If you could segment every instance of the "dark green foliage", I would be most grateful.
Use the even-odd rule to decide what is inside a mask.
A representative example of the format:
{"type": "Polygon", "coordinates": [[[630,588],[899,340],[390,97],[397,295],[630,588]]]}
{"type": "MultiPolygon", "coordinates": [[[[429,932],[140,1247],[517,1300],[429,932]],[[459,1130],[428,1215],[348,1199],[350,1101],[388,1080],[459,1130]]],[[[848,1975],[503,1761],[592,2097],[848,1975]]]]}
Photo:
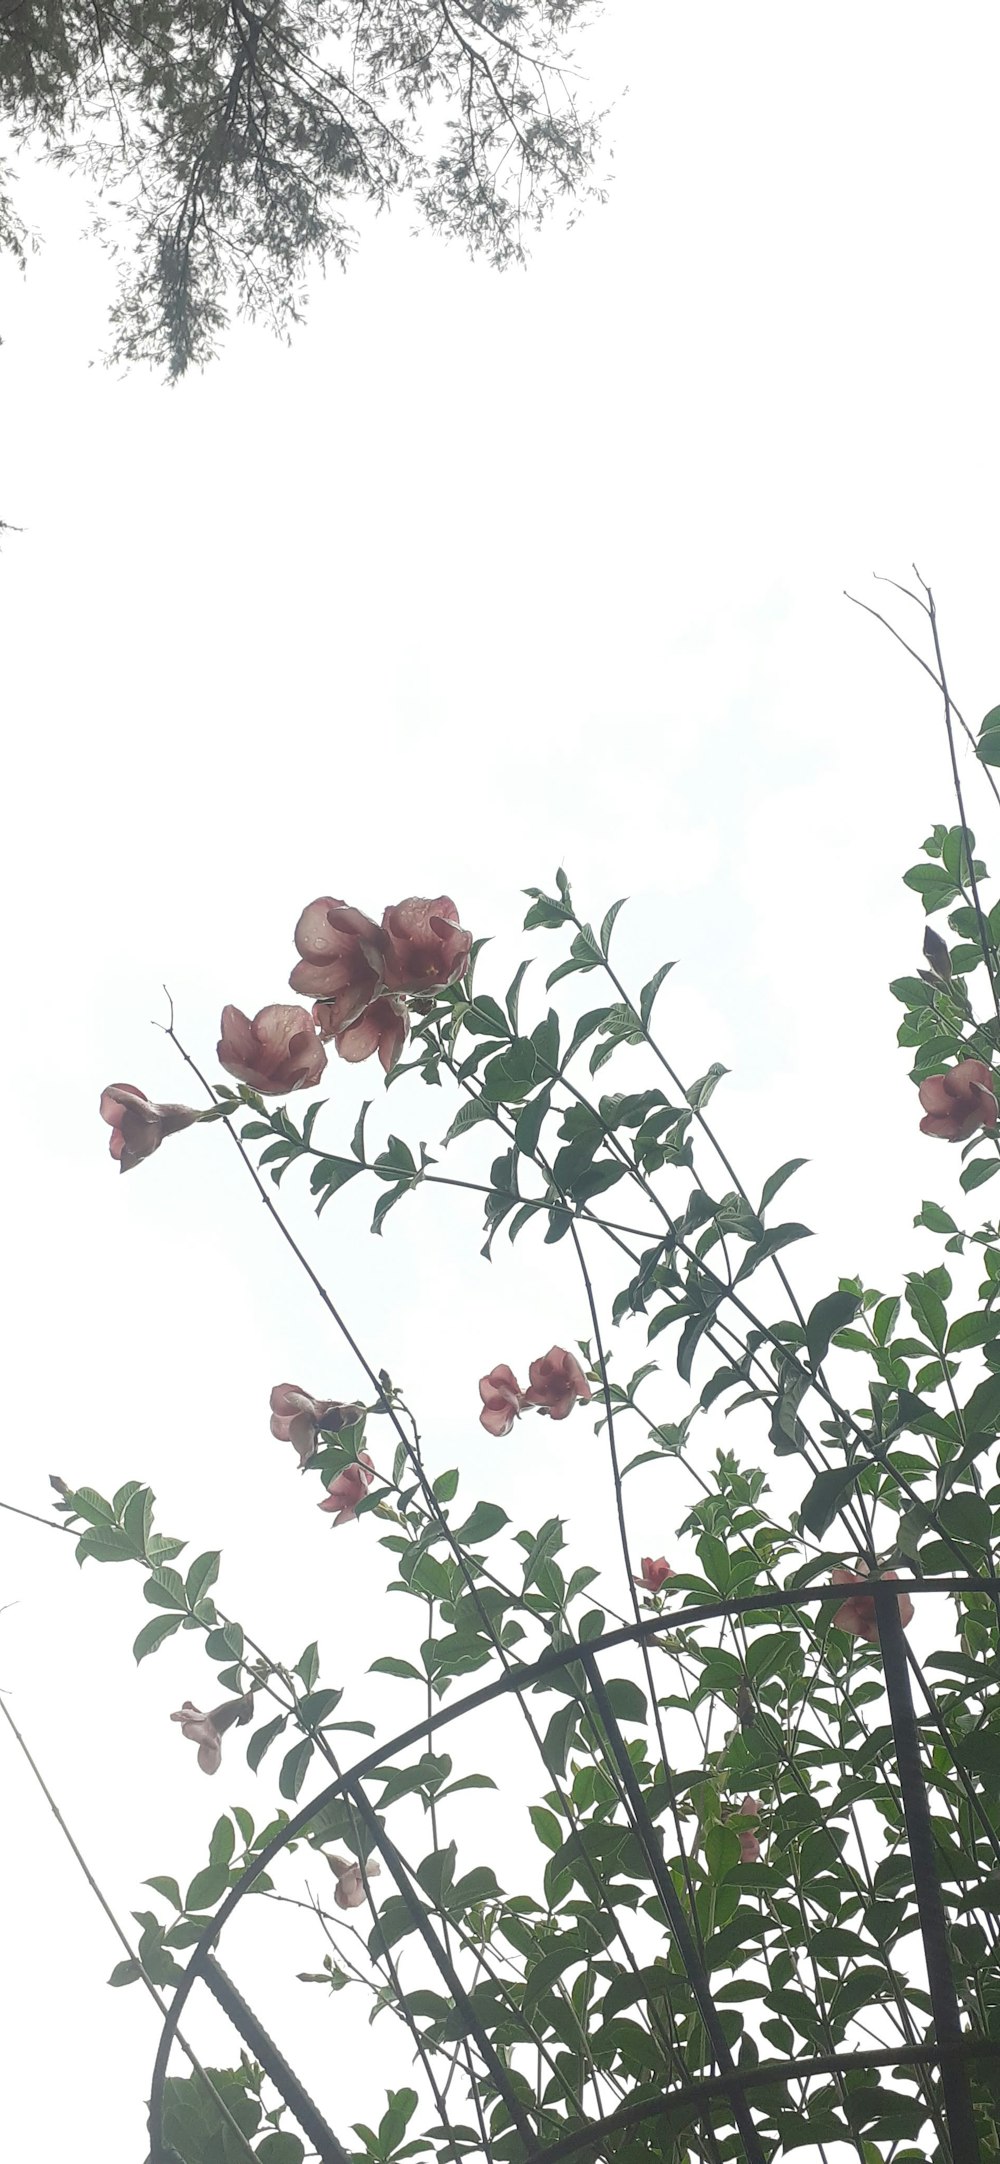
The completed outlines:
{"type": "MultiPolygon", "coordinates": [[[[305,279],[312,265],[346,264],[354,244],[353,208],[407,200],[430,228],[500,267],[521,259],[527,235],[558,202],[601,194],[592,177],[598,122],[579,105],[571,37],[592,11],[588,0],[278,0],[277,6],[197,0],[181,11],[164,1],[12,0],[0,21],[0,110],[19,136],[80,168],[103,197],[122,206],[106,228],[124,263],[113,315],[115,357],[152,361],[175,377],[211,356],[232,305],[283,332],[302,317],[305,279]]],[[[0,195],[0,244],[24,252],[12,203],[0,195]]]]}

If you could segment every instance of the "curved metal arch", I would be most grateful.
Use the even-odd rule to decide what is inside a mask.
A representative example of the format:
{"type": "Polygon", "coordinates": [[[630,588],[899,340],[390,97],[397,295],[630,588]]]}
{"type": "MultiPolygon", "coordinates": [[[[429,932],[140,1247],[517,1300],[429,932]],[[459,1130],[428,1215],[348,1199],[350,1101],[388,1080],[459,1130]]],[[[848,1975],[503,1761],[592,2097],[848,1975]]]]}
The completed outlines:
{"type": "MultiPolygon", "coordinates": [[[[324,2164],[346,2164],[346,2152],[324,2123],[296,2077],[212,1956],[214,1945],[241,1900],[281,1851],[296,1839],[329,1804],[353,1792],[357,1803],[362,1780],[396,1755],[426,1741],[430,1735],[498,1699],[518,1695],[574,1664],[581,1666],[593,1688],[600,1656],[654,1638],[671,1629],[757,1611],[808,1607],[844,1599],[844,1586],[824,1585],[753,1593],[669,1610],[594,1638],[551,1649],[535,1662],[511,1668],[491,1682],[440,1708],[371,1750],[300,1809],[245,1870],[195,1944],[163,2024],[152,2075],[149,2104],[150,2164],[168,2164],[162,2133],[163,2094],[169,2056],[183,2009],[196,1981],[204,1980],[267,2070],[267,2057],[282,2077],[277,2083],[298,2118],[290,2088],[312,2123],[305,2127],[324,2164]]],[[[996,2043],[964,2035],[924,2047],[826,2056],[737,2069],[730,2065],[714,2076],[662,2092],[658,2098],[623,2108],[548,2146],[525,2142],[527,2153],[543,2164],[601,2145],[604,2136],[691,2101],[704,2108],[725,2096],[741,2103],[745,2091],[796,2076],[818,2075],[861,2065],[935,2064],[956,2069],[971,2055],[997,2052],[996,2043]]],[[[897,1594],[1000,1592],[1000,1577],[983,1576],[895,1578],[878,1605],[898,1616],[897,1594]]],[[[978,2153],[964,2144],[955,2151],[955,2164],[976,2164],[978,2153]]],[[[365,1815],[381,1852],[384,1835],[370,1806],[365,1815]]],[[[601,1715],[614,1740],[618,1730],[605,1700],[601,1715]]],[[[618,1733],[620,1767],[624,1770],[628,1754],[618,1733]]],[[[443,1975],[442,1951],[431,1948],[443,1975]]],[[[746,2149],[751,2162],[758,2152],[756,2143],[746,2149]]],[[[486,2038],[487,2061],[495,2056],[486,2038]]],[[[474,2023],[477,2045],[485,2042],[474,2023]]]]}

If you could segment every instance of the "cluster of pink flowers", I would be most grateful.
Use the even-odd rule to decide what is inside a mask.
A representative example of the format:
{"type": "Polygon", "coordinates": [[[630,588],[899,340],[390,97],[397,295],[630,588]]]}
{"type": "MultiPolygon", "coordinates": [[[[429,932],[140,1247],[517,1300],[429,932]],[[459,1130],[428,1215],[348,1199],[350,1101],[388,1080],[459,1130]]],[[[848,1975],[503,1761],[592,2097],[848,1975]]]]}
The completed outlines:
{"type": "Polygon", "coordinates": [[[472,935],[460,926],[456,904],[446,895],[433,900],[414,896],[386,908],[380,925],[360,910],[328,895],[306,905],[295,927],[294,942],[300,957],[290,975],[290,988],[312,1001],[311,1007],[272,1004],[251,1020],[232,1005],[224,1008],[218,1057],[225,1070],[264,1095],[315,1086],[326,1066],[325,1044],[332,1040],[339,1057],[354,1063],[377,1054],[387,1074],[399,1058],[409,1029],[407,999],[425,997],[454,983],[466,971],[472,935]]]}
{"type": "Polygon", "coordinates": [[[522,1391],[510,1367],[502,1362],[479,1381],[479,1390],[483,1406],[479,1419],[488,1432],[498,1437],[507,1435],[522,1410],[529,1406],[545,1411],[554,1420],[566,1419],[578,1401],[590,1401],[591,1391],[579,1362],[564,1348],[553,1346],[548,1354],[532,1362],[529,1368],[529,1390],[522,1391]]]}
{"type": "MultiPolygon", "coordinates": [[[[227,1073],[262,1095],[277,1095],[317,1086],[327,1065],[326,1043],[332,1040],[340,1057],[355,1063],[377,1053],[387,1074],[401,1055],[409,1027],[407,1000],[425,998],[457,981],[467,969],[473,936],[460,926],[455,902],[444,896],[434,899],[411,897],[384,910],[381,924],[334,897],[319,897],[303,910],[293,936],[300,958],[291,973],[290,986],[313,1001],[312,1008],[281,1002],[264,1007],[252,1019],[231,1003],[223,1007],[217,1055],[227,1073]]],[[[165,1137],[203,1117],[190,1106],[154,1103],[132,1085],[112,1084],[101,1093],[100,1114],[111,1126],[110,1152],[124,1172],[154,1152],[165,1137]]]]}
{"type": "MultiPolygon", "coordinates": [[[[320,1428],[335,1433],[357,1424],[363,1409],[356,1404],[318,1400],[295,1384],[283,1383],[273,1387],[270,1398],[272,1434],[280,1440],[292,1442],[303,1470],[313,1455],[320,1428]]],[[[334,1513],[334,1524],[339,1525],[355,1519],[358,1504],[367,1492],[374,1477],[374,1467],[367,1453],[361,1452],[358,1459],[343,1469],[329,1485],[325,1499],[318,1507],[324,1511],[334,1513]]]]}

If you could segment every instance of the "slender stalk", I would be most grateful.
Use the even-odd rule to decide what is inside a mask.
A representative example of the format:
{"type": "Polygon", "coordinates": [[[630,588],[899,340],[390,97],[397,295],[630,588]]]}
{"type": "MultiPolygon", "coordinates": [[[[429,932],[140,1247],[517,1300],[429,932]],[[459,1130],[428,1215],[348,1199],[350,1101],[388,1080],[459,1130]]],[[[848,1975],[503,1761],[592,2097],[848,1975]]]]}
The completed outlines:
{"type": "MultiPolygon", "coordinates": [[[[156,2008],[161,2020],[166,2018],[168,2007],[140,1961],[138,1955],[91,1870],[4,1699],[0,1693],[0,1710],[81,1872],[127,1956],[136,1966],[138,1977],[156,2008]]],[[[176,2031],[177,2040],[194,2073],[213,2099],[223,2120],[237,2140],[244,2155],[253,2159],[255,2152],[188,2042],[178,2027],[176,2031]]]]}

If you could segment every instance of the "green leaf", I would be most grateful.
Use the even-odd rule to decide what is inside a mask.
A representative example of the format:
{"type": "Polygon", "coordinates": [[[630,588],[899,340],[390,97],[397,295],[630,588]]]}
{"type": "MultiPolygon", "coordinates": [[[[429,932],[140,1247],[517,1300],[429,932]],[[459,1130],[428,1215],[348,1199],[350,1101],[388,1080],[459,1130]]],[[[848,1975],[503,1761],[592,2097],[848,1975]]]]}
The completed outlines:
{"type": "Polygon", "coordinates": [[[247,1763],[251,1770],[256,1771],[263,1757],[270,1746],[286,1727],[288,1716],[283,1713],[253,1732],[248,1741],[246,1751],[247,1763]]]}
{"type": "MultiPolygon", "coordinates": [[[[964,835],[960,825],[949,829],[942,842],[942,862],[956,884],[964,884],[968,878],[970,853],[975,850],[975,836],[970,829],[964,835]]],[[[982,877],[977,864],[977,874],[982,877]]]]}
{"type": "Polygon", "coordinates": [[[493,1104],[515,1104],[527,1097],[538,1075],[538,1061],[535,1047],[531,1040],[518,1038],[508,1045],[505,1050],[487,1063],[482,1075],[482,1089],[493,1104]]]}
{"type": "Polygon", "coordinates": [[[838,1291],[817,1302],[809,1314],[806,1329],[806,1352],[810,1364],[815,1370],[822,1364],[834,1335],[854,1321],[862,1302],[854,1295],[838,1291]]]}
{"type": "Polygon", "coordinates": [[[123,1529],[111,1524],[99,1524],[88,1528],[79,1538],[76,1549],[77,1558],[82,1563],[88,1556],[103,1562],[133,1561],[136,1557],[135,1545],[123,1529]]]}
{"type": "Polygon", "coordinates": [[[279,1793],[293,1802],[298,1796],[315,1747],[311,1737],[306,1737],[292,1747],[283,1760],[279,1778],[279,1793]]]}
{"type": "Polygon", "coordinates": [[[717,1822],[708,1827],[705,1837],[706,1862],[711,1880],[717,1882],[726,1877],[729,1871],[740,1863],[740,1839],[735,1830],[727,1825],[717,1822]]]}
{"type": "Polygon", "coordinates": [[[436,1849],[417,1866],[415,1874],[423,1891],[435,1906],[443,1906],[454,1880],[457,1851],[456,1843],[452,1841],[444,1849],[436,1849]]]}
{"type": "Polygon", "coordinates": [[[501,1890],[491,1867],[480,1866],[472,1869],[455,1884],[449,1899],[449,1909],[456,1911],[464,1911],[476,1904],[496,1898],[501,1890]]]}
{"type": "Polygon", "coordinates": [[[986,1344],[1000,1336],[1000,1314],[992,1310],[977,1310],[960,1317],[952,1324],[948,1334],[947,1349],[949,1354],[986,1344]]]}
{"type": "Polygon", "coordinates": [[[302,1140],[307,1147],[311,1145],[313,1131],[318,1114],[327,1100],[317,1100],[308,1107],[303,1121],[302,1132],[302,1140]]]}
{"type": "Polygon", "coordinates": [[[465,1523],[455,1531],[455,1540],[463,1545],[478,1544],[489,1540],[509,1522],[507,1514],[496,1504],[479,1501],[465,1523]]]}
{"type": "Polygon", "coordinates": [[[133,1543],[137,1553],[145,1555],[152,1524],[153,1496],[149,1488],[136,1483],[128,1483],[126,1488],[119,1490],[115,1498],[115,1506],[120,1509],[123,1527],[133,1543]],[[120,1503],[121,1497],[128,1499],[120,1503]]]}
{"type": "Polygon", "coordinates": [[[369,1672],[382,1673],[402,1679],[425,1682],[426,1678],[421,1673],[410,1661],[394,1656],[381,1656],[370,1664],[369,1672]]]}
{"type": "Polygon", "coordinates": [[[197,1558],[189,1568],[185,1584],[185,1589],[189,1605],[194,1608],[218,1577],[221,1558],[219,1551],[209,1551],[197,1558]]]}
{"type": "Polygon", "coordinates": [[[685,1093],[686,1101],[695,1112],[699,1111],[708,1103],[718,1083],[729,1071],[720,1062],[713,1062],[706,1074],[697,1080],[685,1093]]]}
{"type": "Polygon", "coordinates": [[[857,1480],[866,1467],[863,1462],[846,1467],[838,1467],[819,1473],[799,1508],[802,1524],[818,1538],[823,1536],[852,1492],[857,1480]]]}
{"type": "Polygon", "coordinates": [[[416,1162],[409,1146],[402,1138],[390,1134],[386,1147],[374,1159],[372,1169],[382,1178],[388,1181],[411,1178],[417,1172],[416,1162]]]}
{"type": "Polygon", "coordinates": [[[573,1034],[563,1060],[563,1068],[567,1067],[574,1054],[580,1047],[606,1020],[611,1010],[606,1006],[593,1010],[589,1010],[580,1017],[575,1026],[573,1034]]]}
{"type": "Polygon", "coordinates": [[[947,1312],[942,1298],[927,1276],[912,1275],[907,1279],[906,1294],[907,1302],[918,1326],[935,1350],[940,1351],[945,1347],[948,1331],[947,1312]]]}
{"type": "Polygon", "coordinates": [[[530,930],[537,928],[559,929],[572,915],[572,910],[552,898],[544,896],[538,889],[522,890],[530,896],[534,896],[534,900],[525,917],[523,929],[530,930]]]}
{"type": "Polygon", "coordinates": [[[607,1695],[617,1719],[641,1724],[645,1724],[647,1717],[647,1701],[645,1693],[630,1679],[622,1678],[608,1679],[606,1686],[607,1695]]]}
{"type": "Polygon", "coordinates": [[[736,1274],[737,1283],[749,1276],[764,1261],[786,1246],[807,1237],[812,1237],[810,1229],[799,1223],[791,1223],[767,1229],[762,1237],[748,1250],[736,1274]]]}
{"type": "Polygon", "coordinates": [[[923,1227],[939,1234],[954,1234],[958,1229],[952,1217],[935,1202],[925,1200],[922,1204],[920,1213],[914,1218],[914,1226],[923,1227]]]}
{"type": "Polygon", "coordinates": [[[992,1374],[977,1386],[963,1411],[963,1423],[967,1434],[978,1433],[995,1434],[1000,1426],[1000,1375],[992,1374]]]}
{"type": "Polygon", "coordinates": [[[494,1039],[506,1040],[510,1034],[506,1019],[497,1002],[489,995],[478,995],[463,1016],[463,1026],[468,1033],[494,1039]]]}
{"type": "Polygon", "coordinates": [[[264,2136],[257,2146],[256,2155],[262,2164],[303,2164],[305,2150],[301,2139],[291,2131],[275,2129],[264,2136]]]}
{"type": "Polygon", "coordinates": [[[167,1565],[158,1565],[144,1583],[143,1592],[145,1598],[151,1605],[187,1612],[187,1603],[184,1582],[179,1572],[167,1565]]]}
{"type": "Polygon", "coordinates": [[[992,1178],[1000,1168],[1000,1156],[974,1158],[964,1166],[959,1175],[961,1185],[964,1191],[969,1192],[992,1178]]]}
{"type": "Polygon", "coordinates": [[[193,1877],[187,1891],[184,1907],[187,1911],[202,1912],[214,1909],[227,1891],[229,1886],[229,1871],[224,1864],[210,1864],[193,1877]]]}
{"type": "MultiPolygon", "coordinates": [[[[676,1359],[678,1373],[684,1381],[690,1381],[694,1356],[701,1339],[712,1326],[716,1318],[717,1305],[713,1305],[700,1312],[690,1316],[685,1323],[678,1345],[676,1359]]],[[[664,1313],[669,1321],[672,1310],[661,1311],[650,1327],[647,1337],[652,1338],[661,1324],[664,1313]]]]}
{"type": "Polygon", "coordinates": [[[505,1004],[512,1032],[517,1035],[520,989],[524,976],[531,965],[530,959],[526,959],[519,964],[505,998],[505,1004]]]}
{"type": "Polygon", "coordinates": [[[523,1582],[525,1589],[540,1579],[545,1567],[564,1546],[563,1520],[553,1517],[545,1522],[527,1550],[523,1566],[523,1582]]]}
{"type": "Polygon", "coordinates": [[[527,1157],[533,1158],[537,1149],[542,1126],[551,1104],[551,1083],[527,1103],[517,1116],[515,1124],[515,1140],[517,1148],[527,1157]]]}
{"type": "Polygon", "coordinates": [[[120,1988],[138,1980],[141,1974],[140,1964],[134,1958],[117,1963],[108,1979],[109,1985],[115,1988],[120,1988]]]}
{"type": "Polygon", "coordinates": [[[641,1020],[644,1028],[648,1028],[654,1003],[659,989],[672,968],[677,965],[673,962],[667,962],[661,966],[643,988],[640,994],[639,1009],[641,1020]]]}
{"type": "Polygon", "coordinates": [[[758,1214],[762,1216],[767,1207],[781,1187],[795,1172],[809,1161],[801,1158],[795,1158],[784,1164],[768,1177],[764,1184],[762,1191],[758,1214]]]}
{"type": "Polygon", "coordinates": [[[133,1649],[134,1656],[137,1663],[153,1652],[180,1628],[182,1619],[178,1614],[154,1616],[139,1632],[134,1642],[133,1649]]]}
{"type": "Polygon", "coordinates": [[[143,1883],[159,1893],[179,1912],[183,1910],[184,1906],[177,1881],[172,1876],[148,1878],[143,1883]]]}
{"type": "Polygon", "coordinates": [[[310,1175],[310,1187],[314,1195],[322,1194],[325,1202],[331,1194],[357,1176],[362,1169],[361,1164],[348,1159],[333,1157],[320,1157],[313,1166],[310,1175]]]}
{"type": "Polygon", "coordinates": [[[341,1701],[343,1693],[340,1689],[325,1688],[308,1693],[299,1701],[297,1711],[299,1720],[311,1730],[318,1728],[334,1712],[341,1701]]]}
{"type": "Polygon", "coordinates": [[[903,875],[905,884],[921,896],[925,912],[929,914],[946,907],[958,897],[958,890],[948,873],[937,865],[924,864],[913,867],[903,875]]]}
{"type": "Polygon", "coordinates": [[[313,1690],[319,1671],[318,1645],[314,1640],[305,1649],[294,1671],[298,1676],[307,1692],[313,1690]]]}
{"type": "Polygon", "coordinates": [[[113,1505],[91,1488],[83,1486],[71,1491],[68,1498],[76,1515],[84,1517],[92,1524],[113,1523],[115,1515],[113,1505]]]}
{"type": "Polygon", "coordinates": [[[218,1868],[229,1868],[235,1849],[235,1831],[232,1823],[228,1816],[223,1816],[216,1823],[211,1837],[209,1853],[211,1866],[218,1868]]]}
{"type": "Polygon", "coordinates": [[[873,1333],[879,1346],[884,1347],[891,1338],[897,1324],[900,1308],[899,1297],[890,1296],[879,1301],[875,1308],[872,1318],[873,1333]]]}
{"type": "Polygon", "coordinates": [[[889,992],[898,1000],[909,1008],[924,1009],[930,1008],[934,995],[934,990],[919,978],[912,975],[889,982],[889,992]]]}
{"type": "Polygon", "coordinates": [[[370,1229],[373,1234],[381,1234],[385,1217],[403,1195],[410,1190],[411,1182],[403,1182],[397,1186],[387,1189],[379,1198],[376,1204],[370,1229]]]}
{"type": "Polygon", "coordinates": [[[464,1101],[443,1138],[443,1146],[447,1147],[449,1143],[473,1127],[485,1121],[494,1121],[496,1116],[495,1106],[480,1097],[464,1101]]]}
{"type": "Polygon", "coordinates": [[[946,1532],[954,1538],[971,1543],[981,1549],[988,1548],[992,1533],[993,1514],[987,1502],[970,1492],[948,1496],[939,1506],[938,1516],[946,1532]]]}
{"type": "Polygon", "coordinates": [[[611,935],[617,917],[627,898],[624,897],[611,905],[602,922],[600,933],[600,943],[604,956],[607,957],[611,935]]]}
{"type": "Polygon", "coordinates": [[[550,1008],[545,1019],[536,1025],[529,1040],[544,1071],[555,1077],[558,1071],[560,1034],[558,1017],[554,1010],[550,1008]]]}
{"type": "Polygon", "coordinates": [[[363,1163],[365,1158],[365,1124],[367,1112],[371,1107],[371,1101],[365,1101],[362,1105],[352,1138],[351,1149],[354,1156],[358,1159],[359,1163],[363,1163]]]}

